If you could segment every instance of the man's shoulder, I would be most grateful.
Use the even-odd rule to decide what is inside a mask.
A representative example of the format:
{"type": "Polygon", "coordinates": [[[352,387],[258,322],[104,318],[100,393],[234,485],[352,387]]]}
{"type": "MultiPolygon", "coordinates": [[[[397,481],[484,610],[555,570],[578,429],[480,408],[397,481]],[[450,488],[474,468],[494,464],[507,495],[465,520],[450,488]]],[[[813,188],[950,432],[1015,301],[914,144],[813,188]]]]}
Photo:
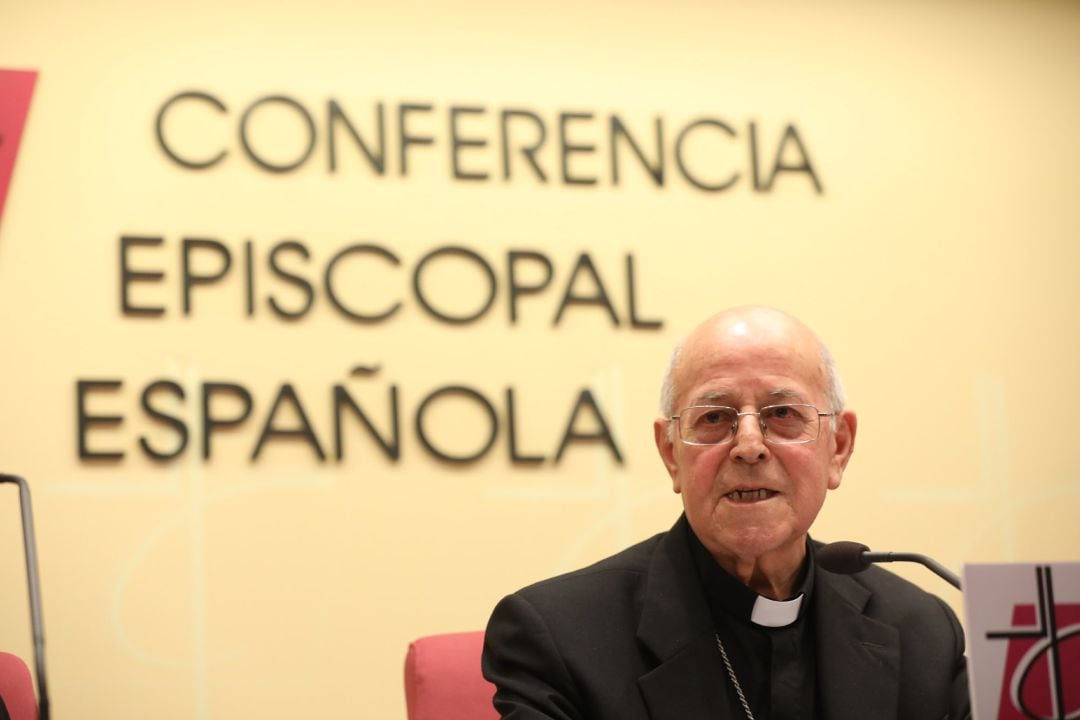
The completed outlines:
{"type": "Polygon", "coordinates": [[[893,623],[902,624],[906,621],[925,622],[930,615],[944,620],[952,614],[947,605],[940,597],[925,590],[918,585],[884,568],[872,566],[864,571],[850,575],[838,575],[823,571],[822,575],[826,582],[842,583],[851,582],[869,594],[865,610],[868,615],[893,623]]]}
{"type": "Polygon", "coordinates": [[[533,602],[586,600],[594,593],[607,588],[628,588],[642,585],[648,572],[651,561],[661,544],[669,533],[662,532],[588,566],[534,583],[519,590],[516,594],[524,597],[533,602]]]}

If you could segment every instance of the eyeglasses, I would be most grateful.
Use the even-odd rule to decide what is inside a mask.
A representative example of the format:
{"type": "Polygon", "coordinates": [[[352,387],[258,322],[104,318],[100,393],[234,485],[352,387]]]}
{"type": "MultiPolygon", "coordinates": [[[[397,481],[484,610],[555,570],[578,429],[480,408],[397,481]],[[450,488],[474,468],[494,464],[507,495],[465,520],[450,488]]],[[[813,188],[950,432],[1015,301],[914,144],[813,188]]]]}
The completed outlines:
{"type": "Polygon", "coordinates": [[[780,404],[762,407],[756,412],[740,412],[733,407],[704,405],[688,407],[669,419],[676,421],[680,439],[688,445],[718,445],[731,441],[737,433],[739,422],[744,415],[757,415],[764,440],[772,444],[797,444],[808,443],[817,437],[820,425],[820,417],[834,417],[835,413],[820,412],[817,407],[807,404],[780,404]]]}

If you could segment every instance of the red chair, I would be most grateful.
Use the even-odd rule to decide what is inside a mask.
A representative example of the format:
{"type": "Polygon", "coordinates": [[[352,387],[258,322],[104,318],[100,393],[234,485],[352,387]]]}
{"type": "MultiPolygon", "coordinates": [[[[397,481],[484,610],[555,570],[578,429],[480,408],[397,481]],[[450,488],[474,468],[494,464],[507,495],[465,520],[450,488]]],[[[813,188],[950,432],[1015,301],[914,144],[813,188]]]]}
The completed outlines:
{"type": "MultiPolygon", "coordinates": [[[[19,657],[12,654],[0,652],[0,698],[10,720],[38,720],[38,709],[30,673],[27,667],[19,657]]],[[[0,717],[3,717],[3,709],[0,709],[0,717]]]]}
{"type": "Polygon", "coordinates": [[[484,637],[483,631],[426,636],[410,643],[405,662],[405,688],[408,720],[498,720],[499,716],[491,702],[496,687],[482,677],[480,661],[484,637]]]}

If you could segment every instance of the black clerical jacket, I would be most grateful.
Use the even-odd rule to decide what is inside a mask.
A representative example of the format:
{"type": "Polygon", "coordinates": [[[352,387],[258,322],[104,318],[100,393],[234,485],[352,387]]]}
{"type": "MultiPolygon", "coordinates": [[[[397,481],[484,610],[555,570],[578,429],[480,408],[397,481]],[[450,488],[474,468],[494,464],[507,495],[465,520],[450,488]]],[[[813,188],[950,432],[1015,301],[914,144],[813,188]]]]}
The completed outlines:
{"type": "MultiPolygon", "coordinates": [[[[674,528],[585,569],[538,583],[502,599],[487,626],[483,663],[484,675],[497,686],[495,706],[509,720],[743,720],[716,646],[713,621],[685,537],[689,529],[683,516],[674,528]]],[[[812,609],[816,635],[818,716],[824,720],[961,720],[970,717],[962,628],[946,603],[883,569],[873,568],[853,576],[836,575],[817,568],[812,609]]]]}

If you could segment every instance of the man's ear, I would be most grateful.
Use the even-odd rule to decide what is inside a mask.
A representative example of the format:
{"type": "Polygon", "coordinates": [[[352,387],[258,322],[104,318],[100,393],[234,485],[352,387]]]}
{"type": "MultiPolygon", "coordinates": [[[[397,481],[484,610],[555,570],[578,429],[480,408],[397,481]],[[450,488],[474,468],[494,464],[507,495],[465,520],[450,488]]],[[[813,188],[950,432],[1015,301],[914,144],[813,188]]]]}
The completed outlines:
{"type": "Polygon", "coordinates": [[[829,472],[829,489],[836,489],[840,485],[843,473],[853,452],[857,428],[857,417],[853,411],[847,410],[839,414],[836,418],[836,428],[833,434],[832,453],[829,472]]]}
{"type": "Polygon", "coordinates": [[[654,434],[656,445],[662,460],[673,482],[673,490],[676,494],[682,492],[677,472],[678,466],[674,453],[675,443],[671,432],[671,420],[666,418],[657,418],[654,422],[654,434]]]}

